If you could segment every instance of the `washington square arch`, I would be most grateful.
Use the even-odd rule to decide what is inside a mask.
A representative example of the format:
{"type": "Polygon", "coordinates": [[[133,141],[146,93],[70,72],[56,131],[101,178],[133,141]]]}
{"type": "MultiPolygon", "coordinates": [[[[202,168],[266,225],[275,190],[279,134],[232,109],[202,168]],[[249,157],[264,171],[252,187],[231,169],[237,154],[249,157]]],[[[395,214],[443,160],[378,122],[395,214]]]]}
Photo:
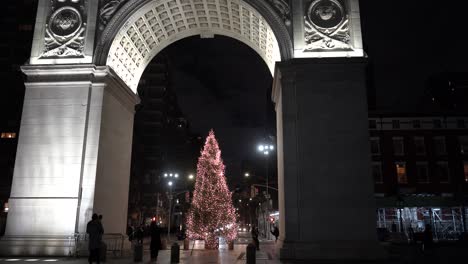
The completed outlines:
{"type": "Polygon", "coordinates": [[[106,216],[103,220],[107,233],[126,233],[131,149],[135,106],[140,101],[136,92],[141,75],[151,60],[168,45],[187,37],[215,38],[220,34],[244,43],[257,52],[271,71],[273,78],[272,96],[277,115],[278,177],[281,236],[277,246],[281,259],[374,259],[383,256],[376,235],[372,179],[368,168],[370,163],[367,123],[366,78],[365,74],[366,62],[362,41],[358,0],[39,0],[31,57],[22,70],[26,76],[24,105],[5,237],[0,242],[0,253],[6,255],[68,255],[69,236],[84,233],[92,212],[97,211],[106,216]],[[340,220],[339,214],[348,216],[346,221],[340,220]]]}

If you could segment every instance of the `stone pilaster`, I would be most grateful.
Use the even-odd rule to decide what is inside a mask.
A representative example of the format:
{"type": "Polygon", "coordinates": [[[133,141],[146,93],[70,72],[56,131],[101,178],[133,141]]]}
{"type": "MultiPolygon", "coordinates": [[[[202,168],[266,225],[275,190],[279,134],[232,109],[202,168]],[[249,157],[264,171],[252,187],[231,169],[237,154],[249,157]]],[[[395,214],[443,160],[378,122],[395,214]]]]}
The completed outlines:
{"type": "Polygon", "coordinates": [[[103,222],[106,233],[125,233],[126,221],[134,108],[138,100],[137,96],[107,67],[97,67],[93,65],[61,65],[26,66],[22,68],[27,77],[25,97],[11,195],[9,202],[10,208],[5,236],[0,247],[0,254],[27,255],[67,255],[69,248],[48,246],[51,239],[60,244],[70,245],[68,238],[75,233],[85,233],[86,224],[94,211],[105,216],[103,222]],[[21,240],[22,246],[18,246],[18,239],[21,240]]]}
{"type": "Polygon", "coordinates": [[[370,175],[370,157],[369,153],[365,72],[366,61],[362,59],[344,59],[297,59],[277,64],[273,95],[276,105],[278,128],[278,157],[280,221],[280,254],[283,259],[329,260],[346,259],[375,259],[383,256],[383,250],[379,248],[377,243],[372,179],[370,175]]]}

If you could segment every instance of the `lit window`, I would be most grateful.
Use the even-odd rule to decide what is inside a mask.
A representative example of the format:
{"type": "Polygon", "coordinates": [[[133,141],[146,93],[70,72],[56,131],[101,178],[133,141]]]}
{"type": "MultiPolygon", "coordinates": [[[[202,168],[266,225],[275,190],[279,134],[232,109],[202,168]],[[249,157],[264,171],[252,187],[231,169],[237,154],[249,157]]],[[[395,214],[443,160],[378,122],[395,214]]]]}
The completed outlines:
{"type": "Polygon", "coordinates": [[[404,162],[396,162],[395,165],[396,166],[397,180],[399,184],[407,184],[408,182],[406,171],[406,163],[404,162]]]}
{"type": "Polygon", "coordinates": [[[425,155],[426,153],[426,151],[424,137],[416,137],[414,138],[415,146],[415,151],[417,155],[425,155]]]}
{"type": "Polygon", "coordinates": [[[380,139],[377,137],[372,137],[370,140],[371,150],[371,154],[374,155],[379,155],[380,153],[380,139]]]}
{"type": "Polygon", "coordinates": [[[449,183],[450,181],[450,176],[449,171],[448,162],[444,161],[441,161],[436,163],[436,174],[438,178],[441,183],[449,183]]]}
{"type": "Polygon", "coordinates": [[[428,166],[427,162],[418,162],[416,165],[416,166],[417,181],[420,183],[429,183],[428,166]]]}
{"type": "Polygon", "coordinates": [[[403,137],[393,137],[393,144],[394,154],[397,155],[404,155],[404,141],[403,137]]]}
{"type": "Polygon", "coordinates": [[[459,136],[460,152],[463,154],[467,154],[468,156],[468,136],[461,136],[460,138],[459,136]]]}
{"type": "Polygon", "coordinates": [[[464,174],[465,182],[468,182],[468,161],[465,161],[464,164],[464,174]]]}
{"type": "Polygon", "coordinates": [[[12,139],[16,138],[16,133],[12,133],[8,132],[9,133],[1,133],[1,138],[4,139],[12,139]]]}
{"type": "Polygon", "coordinates": [[[375,183],[383,183],[382,167],[380,162],[375,162],[373,163],[372,164],[372,175],[375,183]]]}
{"type": "Polygon", "coordinates": [[[445,138],[443,137],[434,137],[433,139],[434,147],[434,151],[436,155],[444,155],[448,153],[446,153],[446,149],[445,138]]]}

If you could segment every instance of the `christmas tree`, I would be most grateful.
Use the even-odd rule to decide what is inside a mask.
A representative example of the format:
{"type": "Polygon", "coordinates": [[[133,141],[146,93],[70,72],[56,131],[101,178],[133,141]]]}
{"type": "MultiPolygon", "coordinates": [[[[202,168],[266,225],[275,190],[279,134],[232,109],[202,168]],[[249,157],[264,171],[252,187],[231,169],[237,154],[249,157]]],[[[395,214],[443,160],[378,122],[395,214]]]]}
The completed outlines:
{"type": "Polygon", "coordinates": [[[231,193],[228,188],[224,174],[225,169],[218,144],[212,129],[207,138],[197,165],[197,175],[192,203],[187,216],[187,234],[190,239],[200,239],[205,240],[205,249],[215,249],[219,247],[218,237],[223,237],[229,242],[233,241],[237,235],[236,215],[231,198],[231,193]]]}

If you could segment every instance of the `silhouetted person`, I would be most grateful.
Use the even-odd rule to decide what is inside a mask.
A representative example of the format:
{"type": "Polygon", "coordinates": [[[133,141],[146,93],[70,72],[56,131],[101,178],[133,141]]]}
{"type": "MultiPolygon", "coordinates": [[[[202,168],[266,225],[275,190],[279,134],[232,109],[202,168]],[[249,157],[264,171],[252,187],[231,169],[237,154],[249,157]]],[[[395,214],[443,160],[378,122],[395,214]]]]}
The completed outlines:
{"type": "Polygon", "coordinates": [[[259,241],[258,237],[259,233],[258,229],[255,225],[254,227],[253,225],[251,233],[252,237],[253,240],[257,250],[259,250],[259,241]]]}
{"type": "Polygon", "coordinates": [[[160,250],[161,246],[160,230],[155,221],[152,221],[150,227],[150,236],[151,240],[150,244],[151,260],[154,261],[157,259],[159,250],[160,250]]]}
{"type": "Polygon", "coordinates": [[[94,261],[99,264],[100,262],[100,249],[102,240],[102,236],[104,232],[102,225],[99,220],[97,214],[93,214],[92,219],[87,225],[86,231],[89,236],[89,246],[88,244],[89,252],[89,256],[88,261],[90,264],[94,261]]]}
{"type": "Polygon", "coordinates": [[[275,224],[273,231],[270,231],[275,238],[275,242],[277,242],[279,235],[279,230],[277,226],[275,224]]]}
{"type": "Polygon", "coordinates": [[[427,250],[428,250],[432,249],[433,245],[433,239],[432,228],[430,224],[426,224],[425,229],[423,233],[423,244],[425,252],[427,250]]]}
{"type": "Polygon", "coordinates": [[[143,244],[144,232],[144,227],[142,224],[141,226],[137,228],[136,233],[136,235],[137,243],[142,244],[143,244]]]}
{"type": "Polygon", "coordinates": [[[130,242],[134,239],[134,229],[132,225],[130,224],[128,224],[127,228],[126,233],[130,242]]]}

